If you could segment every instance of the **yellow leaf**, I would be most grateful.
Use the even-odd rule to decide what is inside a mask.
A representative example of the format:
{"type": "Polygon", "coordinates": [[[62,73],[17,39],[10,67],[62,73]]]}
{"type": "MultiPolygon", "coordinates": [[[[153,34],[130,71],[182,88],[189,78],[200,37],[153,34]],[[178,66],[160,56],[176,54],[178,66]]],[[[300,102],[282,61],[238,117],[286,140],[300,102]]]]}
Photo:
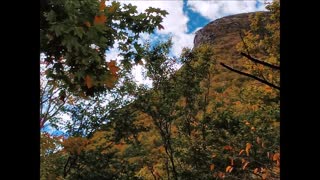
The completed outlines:
{"type": "Polygon", "coordinates": [[[246,150],[245,148],[247,155],[248,156],[249,156],[249,152],[251,148],[252,145],[249,143],[246,144],[246,150]]]}
{"type": "Polygon", "coordinates": [[[227,166],[226,171],[227,172],[231,172],[233,168],[232,166],[227,166]]]}
{"type": "Polygon", "coordinates": [[[243,167],[242,169],[245,170],[245,169],[249,163],[250,162],[246,162],[243,167]]]}
{"type": "Polygon", "coordinates": [[[258,168],[255,168],[253,172],[255,174],[259,173],[258,172],[258,168]]]}
{"type": "Polygon", "coordinates": [[[85,82],[86,86],[90,89],[93,85],[92,79],[88,74],[85,78],[85,82]]]}
{"type": "Polygon", "coordinates": [[[243,148],[239,153],[240,156],[244,151],[243,148]]]}
{"type": "Polygon", "coordinates": [[[210,166],[210,170],[213,171],[215,166],[213,165],[215,164],[211,164],[210,166]]]}

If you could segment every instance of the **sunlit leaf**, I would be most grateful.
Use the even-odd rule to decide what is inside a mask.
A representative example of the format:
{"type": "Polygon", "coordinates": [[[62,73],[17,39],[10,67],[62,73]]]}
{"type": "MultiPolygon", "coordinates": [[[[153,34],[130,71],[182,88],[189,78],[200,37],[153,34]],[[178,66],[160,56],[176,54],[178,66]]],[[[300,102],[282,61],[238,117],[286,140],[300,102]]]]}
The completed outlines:
{"type": "Polygon", "coordinates": [[[229,173],[233,170],[233,167],[231,166],[227,166],[226,171],[226,172],[230,172],[229,173]]]}
{"type": "Polygon", "coordinates": [[[248,156],[249,156],[249,152],[251,148],[252,145],[249,143],[247,143],[246,146],[245,150],[247,155],[248,156]]]}
{"type": "Polygon", "coordinates": [[[275,153],[273,156],[272,160],[275,161],[279,160],[280,158],[280,153],[275,153]]]}
{"type": "Polygon", "coordinates": [[[249,163],[250,162],[246,162],[243,166],[242,169],[245,170],[245,169],[249,163]]]}
{"type": "Polygon", "coordinates": [[[244,151],[243,148],[239,153],[240,156],[244,151]]]}

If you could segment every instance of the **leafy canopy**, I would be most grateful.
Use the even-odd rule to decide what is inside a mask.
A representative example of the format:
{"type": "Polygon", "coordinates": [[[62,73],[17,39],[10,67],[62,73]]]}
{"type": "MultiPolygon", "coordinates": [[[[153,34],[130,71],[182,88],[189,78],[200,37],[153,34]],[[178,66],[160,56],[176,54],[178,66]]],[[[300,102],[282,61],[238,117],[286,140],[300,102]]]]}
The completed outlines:
{"type": "Polygon", "coordinates": [[[115,61],[106,62],[105,51],[114,48],[118,48],[123,59],[122,64],[125,69],[130,69],[132,62],[140,62],[141,44],[137,42],[141,33],[152,33],[157,27],[162,30],[163,26],[160,24],[168,12],[159,9],[150,7],[141,13],[137,13],[137,7],[130,4],[126,4],[122,5],[118,2],[113,2],[106,7],[105,0],[97,1],[99,0],[43,0],[40,12],[40,52],[46,55],[45,60],[49,68],[46,72],[47,77],[57,82],[60,86],[76,95],[91,96],[113,88],[119,78],[118,75],[119,67],[117,67],[115,61]]]}

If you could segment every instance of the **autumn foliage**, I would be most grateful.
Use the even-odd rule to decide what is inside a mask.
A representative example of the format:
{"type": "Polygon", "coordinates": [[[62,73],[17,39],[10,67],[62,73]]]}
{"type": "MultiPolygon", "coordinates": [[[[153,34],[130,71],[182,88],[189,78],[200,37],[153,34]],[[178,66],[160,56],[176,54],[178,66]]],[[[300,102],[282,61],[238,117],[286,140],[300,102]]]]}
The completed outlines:
{"type": "MultiPolygon", "coordinates": [[[[130,79],[130,75],[124,73],[125,65],[114,60],[105,61],[100,64],[103,69],[103,73],[98,75],[94,72],[87,70],[78,75],[74,72],[69,72],[68,76],[78,76],[80,86],[86,90],[99,87],[109,89],[109,93],[86,100],[66,92],[65,102],[60,110],[71,115],[71,119],[65,125],[66,136],[51,135],[41,131],[41,179],[156,179],[280,179],[280,139],[279,91],[256,81],[231,72],[220,66],[219,62],[223,56],[225,61],[230,61],[235,56],[229,55],[247,49],[253,55],[259,58],[264,58],[267,62],[279,65],[279,25],[278,21],[279,3],[275,1],[268,6],[270,13],[259,13],[251,17],[251,25],[248,31],[243,32],[243,41],[239,40],[227,51],[214,45],[204,44],[192,50],[185,48],[179,58],[169,57],[172,41],[161,42],[155,45],[147,43],[139,49],[140,57],[135,63],[146,68],[145,76],[152,79],[153,86],[151,89],[137,85],[130,79]],[[178,71],[174,67],[176,61],[182,61],[183,65],[178,71]],[[261,23],[265,26],[256,26],[261,23]],[[116,83],[121,80],[120,84],[116,83]]],[[[95,3],[96,11],[90,18],[82,21],[80,25],[90,28],[108,23],[113,13],[118,12],[118,4],[114,3],[111,7],[105,6],[104,1],[100,3],[95,3]]],[[[263,67],[240,63],[247,72],[264,76],[274,83],[279,83],[279,74],[263,67]]],[[[159,23],[152,27],[165,28],[159,23]]],[[[155,11],[151,7],[150,12],[155,11]]]]}

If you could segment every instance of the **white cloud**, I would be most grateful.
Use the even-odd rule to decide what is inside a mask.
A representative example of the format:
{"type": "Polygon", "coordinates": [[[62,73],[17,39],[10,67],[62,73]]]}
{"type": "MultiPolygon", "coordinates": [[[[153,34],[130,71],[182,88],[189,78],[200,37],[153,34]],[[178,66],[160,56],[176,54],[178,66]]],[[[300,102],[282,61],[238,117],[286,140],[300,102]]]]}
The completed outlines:
{"type": "Polygon", "coordinates": [[[146,69],[141,65],[136,65],[134,66],[133,66],[131,71],[133,76],[134,76],[134,80],[135,80],[137,84],[141,85],[141,84],[145,85],[150,88],[151,86],[152,88],[152,80],[147,77],[145,78],[144,74],[146,71],[146,69]]]}
{"type": "Polygon", "coordinates": [[[137,10],[138,12],[142,12],[149,7],[159,8],[163,10],[166,10],[169,14],[164,18],[162,23],[161,24],[163,25],[164,29],[160,30],[156,30],[156,33],[162,35],[164,34],[171,35],[173,43],[172,52],[174,56],[179,56],[183,47],[187,47],[192,48],[193,44],[193,42],[194,34],[187,34],[188,29],[187,28],[187,23],[189,19],[183,12],[183,1],[164,1],[151,0],[147,1],[119,1],[122,3],[130,3],[137,6],[137,10]]]}
{"type": "Polygon", "coordinates": [[[201,14],[201,15],[210,19],[211,21],[221,17],[234,14],[250,12],[266,10],[265,9],[263,4],[257,8],[256,7],[256,1],[250,0],[240,0],[234,1],[230,0],[226,0],[224,1],[188,1],[188,5],[192,10],[197,12],[201,14]]]}

